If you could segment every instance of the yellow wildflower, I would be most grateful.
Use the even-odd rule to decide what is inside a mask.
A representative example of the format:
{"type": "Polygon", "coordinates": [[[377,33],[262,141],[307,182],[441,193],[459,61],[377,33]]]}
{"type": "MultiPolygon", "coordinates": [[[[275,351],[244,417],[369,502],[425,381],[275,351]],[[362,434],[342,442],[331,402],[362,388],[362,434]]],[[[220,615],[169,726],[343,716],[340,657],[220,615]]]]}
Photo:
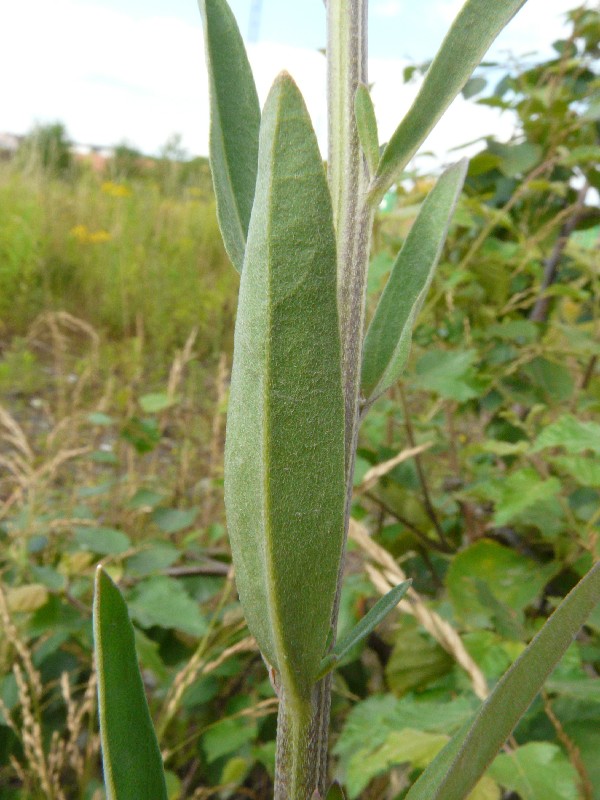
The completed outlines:
{"type": "Polygon", "coordinates": [[[70,235],[76,239],[81,243],[86,244],[93,244],[105,242],[111,239],[111,235],[108,231],[101,229],[94,231],[89,230],[85,225],[79,224],[71,229],[70,235]]]}
{"type": "Polygon", "coordinates": [[[80,224],[73,227],[70,232],[70,235],[76,239],[81,242],[86,242],[88,239],[89,232],[86,226],[82,224],[80,224]]]}
{"type": "Polygon", "coordinates": [[[117,183],[112,181],[107,181],[101,184],[101,190],[110,196],[115,197],[127,197],[132,194],[131,190],[126,185],[117,183]]]}

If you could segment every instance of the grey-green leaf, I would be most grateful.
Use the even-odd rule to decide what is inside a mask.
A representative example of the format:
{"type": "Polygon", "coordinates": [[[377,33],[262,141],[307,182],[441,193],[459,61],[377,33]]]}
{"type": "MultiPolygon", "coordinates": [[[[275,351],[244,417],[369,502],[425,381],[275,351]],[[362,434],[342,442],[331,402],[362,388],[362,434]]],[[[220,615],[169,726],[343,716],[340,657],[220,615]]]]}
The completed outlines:
{"type": "Polygon", "coordinates": [[[412,581],[408,580],[399,584],[378,600],[365,616],[335,645],[331,652],[324,657],[320,666],[319,677],[323,677],[357,644],[365,638],[379,625],[392,609],[396,607],[410,587],[412,581]]]}
{"type": "Polygon", "coordinates": [[[464,160],[445,171],[427,197],[392,268],[391,273],[368,329],[364,343],[361,382],[363,396],[373,401],[396,381],[402,372],[409,354],[413,327],[431,282],[464,181],[468,162],[464,160]]]}
{"type": "Polygon", "coordinates": [[[521,655],[503,677],[471,723],[460,730],[427,768],[408,793],[406,800],[457,800],[465,798],[480,778],[529,706],[589,615],[600,601],[600,562],[598,562],[565,598],[521,655]]]}
{"type": "Polygon", "coordinates": [[[234,16],[225,0],[198,0],[203,22],[206,60],[208,69],[211,113],[210,134],[210,160],[216,199],[218,219],[226,250],[236,269],[241,271],[254,195],[257,173],[260,108],[253,76],[241,35],[234,16]]]}
{"type": "Polygon", "coordinates": [[[360,143],[367,161],[370,176],[373,176],[376,172],[379,161],[379,152],[378,129],[376,118],[371,96],[367,86],[361,83],[357,89],[355,97],[355,116],[360,143]]]}
{"type": "Polygon", "coordinates": [[[500,32],[524,4],[527,0],[467,0],[456,18],[428,70],[415,100],[388,143],[381,158],[377,172],[372,182],[369,192],[373,204],[379,201],[415,153],[450,104],[462,89],[494,40],[500,32]]]}
{"type": "Polygon", "coordinates": [[[287,692],[304,692],[315,679],[328,635],[342,549],[344,509],[344,420],[336,289],[336,252],[330,195],[316,138],[302,96],[291,78],[284,73],[276,80],[265,105],[261,127],[258,179],[240,288],[227,427],[225,462],[225,501],[239,594],[250,629],[268,661],[279,671],[287,692]]]}
{"type": "Polygon", "coordinates": [[[136,655],[133,627],[129,618],[126,605],[118,589],[102,568],[98,568],[95,585],[93,620],[95,651],[98,676],[98,690],[100,729],[105,785],[108,800],[140,800],[145,797],[154,800],[166,800],[167,794],[161,755],[148,708],[136,655]]]}

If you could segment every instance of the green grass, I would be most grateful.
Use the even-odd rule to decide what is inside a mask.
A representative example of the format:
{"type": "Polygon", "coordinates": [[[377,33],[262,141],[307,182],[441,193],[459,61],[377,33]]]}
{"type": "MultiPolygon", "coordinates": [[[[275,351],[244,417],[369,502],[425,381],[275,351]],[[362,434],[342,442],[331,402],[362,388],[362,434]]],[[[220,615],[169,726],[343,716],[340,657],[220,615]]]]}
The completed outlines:
{"type": "Polygon", "coordinates": [[[75,179],[63,180],[39,173],[27,174],[2,164],[0,179],[0,313],[2,337],[26,334],[36,317],[44,311],[66,311],[84,320],[110,341],[136,336],[145,338],[154,357],[165,357],[176,345],[182,345],[192,328],[199,328],[198,346],[204,356],[214,355],[229,347],[236,279],[221,245],[213,202],[207,202],[199,190],[181,188],[168,194],[159,183],[150,178],[124,183],[105,180],[88,171],[80,172],[75,179]]]}

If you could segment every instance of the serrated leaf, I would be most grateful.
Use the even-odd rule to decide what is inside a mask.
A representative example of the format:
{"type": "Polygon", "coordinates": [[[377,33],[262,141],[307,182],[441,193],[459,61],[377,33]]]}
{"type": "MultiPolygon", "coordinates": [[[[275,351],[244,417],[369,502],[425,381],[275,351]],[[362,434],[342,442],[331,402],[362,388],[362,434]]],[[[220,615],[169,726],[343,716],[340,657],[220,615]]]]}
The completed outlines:
{"type": "Polygon", "coordinates": [[[463,88],[494,39],[524,4],[526,0],[467,0],[456,18],[428,70],[415,101],[392,136],[382,155],[376,175],[370,187],[370,194],[373,202],[377,202],[391,185],[409,161],[455,97],[463,88]]]}
{"type": "Polygon", "coordinates": [[[305,692],[316,677],[328,634],[342,546],[344,505],[344,412],[342,392],[336,286],[336,253],[330,196],[317,142],[302,96],[291,78],[284,73],[276,80],[265,106],[261,128],[258,182],[240,288],[227,427],[225,462],[225,501],[238,589],[250,629],[269,662],[278,669],[291,692],[305,692]]]}
{"type": "Polygon", "coordinates": [[[488,583],[489,591],[499,604],[516,613],[515,622],[521,620],[523,612],[541,593],[546,583],[558,572],[559,566],[552,563],[542,565],[512,549],[487,539],[482,539],[459,552],[451,563],[446,579],[449,594],[455,614],[459,621],[473,627],[487,627],[497,622],[497,608],[479,591],[477,582],[488,583]]]}
{"type": "Polygon", "coordinates": [[[473,788],[544,684],[546,679],[564,654],[576,634],[600,599],[600,563],[599,561],[564,599],[526,649],[499,682],[472,722],[460,730],[429,766],[407,794],[406,800],[455,800],[466,795],[473,788]]]}
{"type": "Polygon", "coordinates": [[[367,86],[360,84],[357,89],[355,97],[355,116],[360,143],[368,165],[370,175],[374,175],[377,169],[379,158],[379,146],[377,122],[371,96],[367,86]]]}
{"type": "Polygon", "coordinates": [[[373,778],[389,771],[394,765],[409,764],[414,768],[424,768],[444,746],[448,740],[448,736],[444,734],[426,732],[413,728],[404,727],[400,730],[389,732],[384,742],[375,749],[370,748],[367,740],[363,748],[357,751],[348,764],[346,782],[350,800],[358,798],[373,778]]]}
{"type": "Polygon", "coordinates": [[[136,655],[133,628],[120,592],[105,572],[99,567],[96,576],[93,617],[95,650],[98,675],[98,697],[103,764],[107,800],[139,800],[143,798],[167,800],[167,794],[161,754],[150,717],[136,655]]]}
{"type": "Polygon", "coordinates": [[[495,479],[483,484],[479,488],[480,493],[493,501],[495,505],[494,523],[499,526],[507,525],[526,511],[531,509],[541,502],[547,501],[559,495],[561,488],[560,481],[555,477],[541,478],[535,468],[525,467],[515,471],[507,477],[495,479]]]}
{"type": "Polygon", "coordinates": [[[600,487],[600,463],[596,460],[582,456],[558,456],[551,459],[551,463],[557,466],[568,473],[583,486],[596,487],[600,487]]]}
{"type": "Polygon", "coordinates": [[[578,789],[578,776],[576,770],[557,745],[546,742],[530,742],[509,753],[500,754],[490,768],[489,774],[506,789],[516,792],[522,800],[537,800],[542,797],[546,800],[577,800],[580,796],[578,789]]]}
{"type": "Polygon", "coordinates": [[[154,576],[139,582],[131,592],[128,599],[131,616],[143,627],[148,628],[155,626],[159,626],[166,629],[175,629],[180,630],[192,636],[200,637],[206,633],[207,624],[197,604],[176,579],[166,576],[154,576]]]}
{"type": "Polygon", "coordinates": [[[413,380],[413,385],[418,388],[438,393],[443,397],[450,398],[462,403],[477,396],[482,393],[484,387],[477,375],[474,367],[478,354],[476,350],[462,350],[447,351],[433,350],[426,353],[418,361],[415,368],[416,374],[413,380]]]}
{"type": "Polygon", "coordinates": [[[260,109],[254,80],[242,38],[234,16],[225,0],[198,0],[203,22],[206,60],[208,69],[211,113],[210,132],[210,160],[216,199],[218,219],[226,250],[236,269],[241,272],[254,195],[257,170],[260,109]]]}
{"type": "Polygon", "coordinates": [[[379,396],[399,378],[408,357],[414,324],[427,292],[445,240],[451,218],[464,182],[468,162],[464,159],[444,172],[426,199],[394,265],[367,332],[364,344],[361,381],[363,395],[371,400],[379,396]]]}
{"type": "Polygon", "coordinates": [[[564,415],[557,420],[544,428],[533,444],[533,453],[551,447],[562,447],[569,453],[578,454],[588,450],[600,454],[600,424],[593,422],[583,422],[570,415],[564,415]]]}
{"type": "Polygon", "coordinates": [[[319,677],[323,677],[356,645],[366,638],[400,601],[411,586],[412,580],[402,582],[377,601],[364,617],[336,644],[331,652],[324,657],[320,665],[319,677]]]}

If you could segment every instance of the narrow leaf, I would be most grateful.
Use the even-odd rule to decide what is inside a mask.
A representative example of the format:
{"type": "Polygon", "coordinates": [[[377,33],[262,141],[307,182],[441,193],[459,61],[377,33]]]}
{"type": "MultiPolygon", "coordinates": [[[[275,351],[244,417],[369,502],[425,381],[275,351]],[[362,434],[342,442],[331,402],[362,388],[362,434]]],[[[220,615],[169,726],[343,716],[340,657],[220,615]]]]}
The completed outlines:
{"type": "Polygon", "coordinates": [[[415,100],[388,143],[383,154],[369,191],[373,204],[379,201],[415,153],[450,104],[465,85],[487,50],[500,32],[524,4],[525,0],[467,0],[453,23],[427,73],[415,100]]]}
{"type": "Polygon", "coordinates": [[[360,84],[357,89],[355,97],[355,114],[357,127],[360,143],[367,161],[370,176],[375,175],[379,161],[379,147],[377,122],[370,93],[368,89],[364,84],[360,84]]]}
{"type": "Polygon", "coordinates": [[[582,625],[600,600],[600,562],[598,562],[566,597],[524,651],[507,672],[481,707],[472,723],[460,730],[427,768],[408,793],[406,800],[455,800],[466,797],[485,771],[543,685],[547,677],[558,663],[582,625]]]}
{"type": "Polygon", "coordinates": [[[276,80],[265,106],[261,127],[258,179],[240,288],[227,427],[225,462],[225,501],[238,589],[249,626],[269,663],[279,671],[286,691],[306,691],[316,677],[328,634],[342,547],[344,507],[344,421],[336,288],[336,253],[330,196],[318,144],[302,96],[291,78],[284,73],[276,80]]]}
{"type": "Polygon", "coordinates": [[[398,585],[378,600],[362,619],[340,640],[336,644],[331,652],[322,659],[319,671],[319,678],[323,677],[357,644],[369,635],[398,604],[413,583],[410,579],[398,585]]]}
{"type": "Polygon", "coordinates": [[[98,568],[96,576],[93,615],[95,649],[98,677],[98,699],[103,763],[107,800],[139,800],[143,798],[166,800],[167,794],[161,755],[148,708],[135,650],[134,631],[128,615],[126,605],[118,589],[102,568],[98,568]]]}
{"type": "Polygon", "coordinates": [[[241,271],[254,195],[257,169],[260,110],[255,84],[243,41],[234,16],[225,0],[198,0],[203,21],[206,59],[208,71],[211,113],[210,134],[210,160],[216,199],[218,219],[226,250],[236,269],[241,271]]]}
{"type": "Polygon", "coordinates": [[[362,371],[362,394],[372,401],[392,385],[400,376],[409,354],[414,324],[427,292],[444,243],[452,216],[463,185],[468,162],[464,160],[445,171],[427,197],[392,268],[392,272],[383,292],[367,332],[364,344],[362,371]]]}

